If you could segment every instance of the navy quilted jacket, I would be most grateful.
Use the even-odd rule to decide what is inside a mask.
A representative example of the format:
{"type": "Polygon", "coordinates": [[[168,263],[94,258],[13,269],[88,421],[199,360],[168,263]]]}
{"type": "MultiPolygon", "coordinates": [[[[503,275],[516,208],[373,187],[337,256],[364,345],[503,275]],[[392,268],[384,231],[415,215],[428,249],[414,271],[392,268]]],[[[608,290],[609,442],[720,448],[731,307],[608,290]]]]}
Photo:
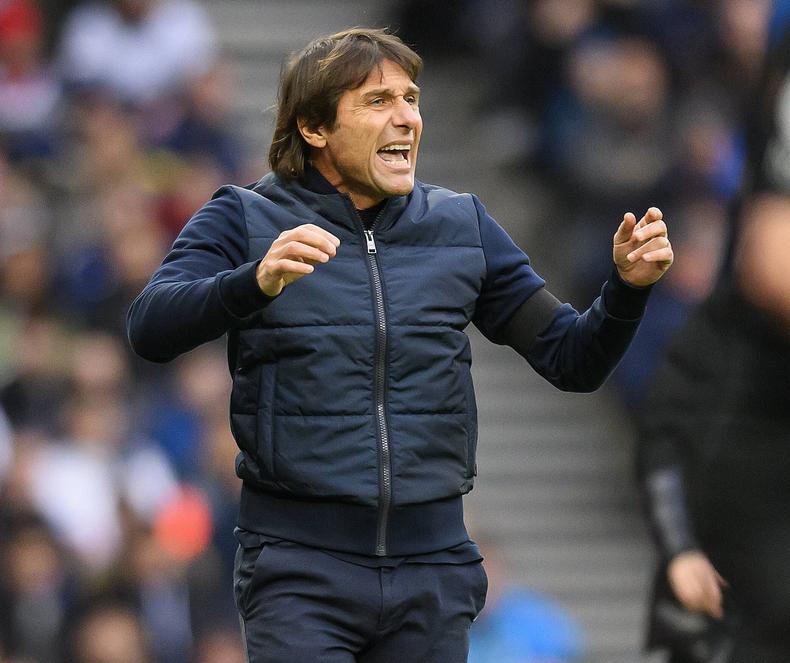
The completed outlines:
{"type": "Polygon", "coordinates": [[[128,333],[135,351],[152,361],[167,361],[204,342],[226,333],[233,386],[230,408],[231,427],[240,449],[236,469],[243,482],[239,523],[243,528],[329,549],[377,555],[415,554],[445,549],[466,540],[460,497],[474,485],[477,428],[469,342],[464,330],[471,321],[492,341],[511,344],[539,373],[562,390],[589,391],[600,385],[625,351],[644,308],[647,291],[630,288],[613,275],[592,307],[581,315],[549,294],[523,254],[474,197],[418,182],[410,195],[389,199],[368,232],[348,197],[333,190],[314,172],[312,187],[267,175],[254,188],[224,187],[188,222],[162,265],[129,310],[128,333]],[[254,276],[258,262],[281,232],[307,222],[327,229],[342,241],[334,258],[271,299],[260,291],[254,276]]]}

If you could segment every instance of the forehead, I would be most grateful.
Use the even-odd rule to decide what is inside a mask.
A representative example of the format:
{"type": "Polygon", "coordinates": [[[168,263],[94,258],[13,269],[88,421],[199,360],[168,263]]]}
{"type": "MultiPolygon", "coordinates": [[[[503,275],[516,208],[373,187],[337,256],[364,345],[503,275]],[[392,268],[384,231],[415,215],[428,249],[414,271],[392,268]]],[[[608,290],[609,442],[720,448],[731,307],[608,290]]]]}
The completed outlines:
{"type": "Polygon", "coordinates": [[[367,77],[360,87],[355,89],[354,92],[363,93],[371,89],[378,88],[399,88],[403,89],[410,88],[418,89],[407,73],[401,66],[390,60],[384,59],[379,66],[375,66],[369,73],[367,77]]]}

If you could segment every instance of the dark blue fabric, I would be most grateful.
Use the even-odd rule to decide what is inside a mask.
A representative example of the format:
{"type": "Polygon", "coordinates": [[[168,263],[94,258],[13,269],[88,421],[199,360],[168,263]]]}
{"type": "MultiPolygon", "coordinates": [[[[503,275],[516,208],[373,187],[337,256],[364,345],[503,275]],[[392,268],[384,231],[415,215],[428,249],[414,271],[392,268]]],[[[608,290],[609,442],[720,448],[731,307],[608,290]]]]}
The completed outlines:
{"type": "Polygon", "coordinates": [[[345,553],[327,550],[326,553],[348,562],[372,568],[386,567],[396,567],[402,564],[465,564],[477,561],[482,561],[483,557],[477,544],[470,539],[448,549],[416,555],[402,556],[379,556],[359,555],[351,553],[345,553]]]}
{"type": "Polygon", "coordinates": [[[497,224],[477,198],[473,197],[479,221],[481,241],[486,263],[486,273],[477,303],[473,322],[488,338],[496,342],[501,342],[500,336],[515,313],[531,295],[544,286],[545,282],[535,274],[525,253],[517,247],[501,226],[497,224]]]}
{"type": "MultiPolygon", "coordinates": [[[[241,452],[236,471],[246,484],[239,523],[246,528],[311,545],[331,540],[330,548],[348,553],[373,554],[381,488],[380,432],[374,405],[374,376],[378,374],[376,321],[379,314],[373,294],[371,265],[361,221],[347,195],[320,192],[269,174],[253,188],[223,187],[187,224],[164,263],[128,311],[129,338],[138,354],[162,362],[226,332],[232,377],[231,426],[241,452]],[[258,262],[281,232],[305,223],[317,224],[341,239],[336,257],[288,287],[276,298],[265,297],[254,275],[258,262]]],[[[412,194],[389,199],[374,222],[375,264],[380,277],[386,326],[384,414],[389,441],[391,500],[388,518],[393,550],[405,555],[441,550],[467,541],[458,497],[472,489],[476,466],[477,423],[469,341],[464,330],[471,320],[492,340],[506,342],[514,315],[544,285],[527,258],[474,197],[417,182],[412,194]]],[[[588,311],[580,315],[569,305],[541,311],[540,333],[526,349],[513,342],[540,374],[561,389],[585,391],[597,388],[618,361],[636,329],[648,292],[627,287],[615,277],[588,311]]]]}
{"type": "Polygon", "coordinates": [[[400,663],[405,660],[426,663],[466,663],[469,643],[469,627],[484,606],[488,580],[479,560],[464,564],[409,563],[374,568],[342,560],[323,551],[287,541],[276,541],[250,532],[236,531],[240,544],[235,567],[234,588],[250,663],[281,663],[285,661],[320,661],[324,663],[400,663]]]}
{"type": "Polygon", "coordinates": [[[238,324],[240,319],[265,305],[270,300],[258,287],[255,278],[255,266],[258,261],[246,261],[248,242],[240,202],[232,187],[222,190],[196,213],[181,233],[149,284],[133,303],[129,311],[128,328],[130,342],[138,354],[152,361],[169,361],[203,343],[219,337],[238,324]]]}

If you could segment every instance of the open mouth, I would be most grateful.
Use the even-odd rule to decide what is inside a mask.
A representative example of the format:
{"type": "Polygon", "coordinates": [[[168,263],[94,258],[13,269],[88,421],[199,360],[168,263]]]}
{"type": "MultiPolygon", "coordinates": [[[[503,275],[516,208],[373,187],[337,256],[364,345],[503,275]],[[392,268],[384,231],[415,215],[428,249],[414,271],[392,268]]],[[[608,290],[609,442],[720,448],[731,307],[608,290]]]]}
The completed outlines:
{"type": "Polygon", "coordinates": [[[383,161],[393,168],[398,169],[404,169],[410,167],[410,154],[411,146],[407,144],[391,144],[380,149],[377,153],[383,161]]]}

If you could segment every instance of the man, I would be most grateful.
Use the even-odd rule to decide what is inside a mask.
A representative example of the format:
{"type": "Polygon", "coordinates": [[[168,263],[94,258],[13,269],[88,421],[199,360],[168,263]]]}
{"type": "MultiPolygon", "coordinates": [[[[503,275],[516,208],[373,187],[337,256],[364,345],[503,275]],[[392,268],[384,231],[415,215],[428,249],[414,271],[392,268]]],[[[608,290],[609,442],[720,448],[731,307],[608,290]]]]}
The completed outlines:
{"type": "Polygon", "coordinates": [[[788,386],[790,382],[790,204],[790,3],[775,1],[763,75],[748,104],[746,169],[740,199],[732,212],[728,254],[713,292],[700,305],[673,343],[653,386],[648,409],[639,426],[639,473],[661,560],[653,595],[648,647],[670,649],[672,663],[753,663],[784,663],[790,660],[790,524],[790,478],[788,386]]]}
{"type": "Polygon", "coordinates": [[[314,41],[290,61],[281,81],[279,110],[270,155],[271,173],[250,188],[224,187],[194,216],[129,312],[129,335],[136,352],[162,362],[226,332],[233,383],[231,425],[240,449],[236,471],[243,481],[235,589],[250,661],[382,662],[399,660],[451,663],[466,661],[469,626],[482,607],[487,586],[479,552],[463,525],[461,496],[472,488],[475,466],[476,420],[469,343],[463,329],[472,321],[494,342],[509,343],[558,388],[585,391],[598,387],[623,353],[638,324],[650,287],[672,263],[672,251],[660,210],[652,207],[639,222],[629,212],[614,236],[615,269],[601,296],[583,316],[549,294],[523,254],[474,197],[414,181],[422,125],[417,82],[421,58],[394,36],[378,30],[353,29],[314,41]]]}

